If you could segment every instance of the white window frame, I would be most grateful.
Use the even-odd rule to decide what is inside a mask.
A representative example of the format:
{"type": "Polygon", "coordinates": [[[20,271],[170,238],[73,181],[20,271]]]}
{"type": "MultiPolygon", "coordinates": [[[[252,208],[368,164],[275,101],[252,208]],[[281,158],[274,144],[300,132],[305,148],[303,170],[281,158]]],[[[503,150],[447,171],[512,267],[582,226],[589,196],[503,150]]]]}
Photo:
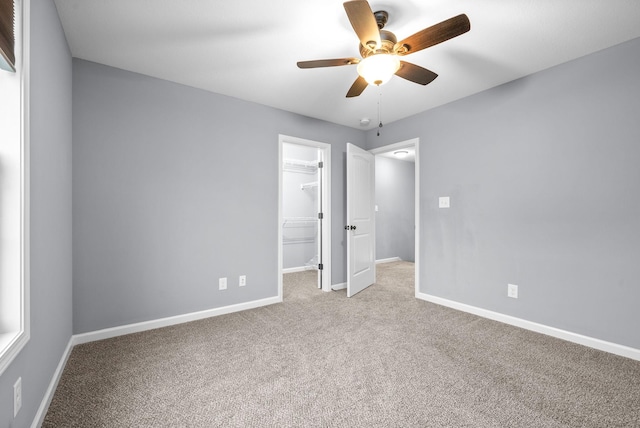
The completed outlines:
{"type": "MultiPolygon", "coordinates": [[[[11,136],[10,141],[1,141],[0,144],[7,144],[6,148],[0,147],[0,159],[3,171],[3,183],[0,183],[0,190],[5,194],[0,194],[0,232],[6,236],[0,236],[0,297],[8,298],[4,307],[0,304],[0,345],[0,376],[28,342],[30,338],[29,259],[29,227],[30,223],[29,206],[30,199],[29,174],[29,75],[30,45],[29,41],[30,27],[30,0],[15,0],[15,32],[16,74],[10,76],[6,75],[0,76],[14,80],[19,87],[19,96],[8,102],[14,102],[19,110],[19,124],[14,120],[6,126],[17,126],[15,134],[11,136]]],[[[0,73],[8,73],[1,69],[0,73]]]]}

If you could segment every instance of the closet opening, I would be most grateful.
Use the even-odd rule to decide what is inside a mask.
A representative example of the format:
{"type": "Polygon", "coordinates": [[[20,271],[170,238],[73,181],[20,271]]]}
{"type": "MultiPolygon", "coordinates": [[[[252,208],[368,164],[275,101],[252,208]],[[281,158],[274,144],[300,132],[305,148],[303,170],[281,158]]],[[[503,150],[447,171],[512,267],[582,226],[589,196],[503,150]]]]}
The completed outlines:
{"type": "MultiPolygon", "coordinates": [[[[279,143],[279,249],[278,253],[279,297],[283,299],[283,274],[313,271],[314,284],[302,284],[302,286],[312,286],[324,291],[331,291],[330,250],[330,145],[314,141],[280,135],[279,143]]],[[[310,278],[311,274],[306,274],[305,278],[310,278]]]]}

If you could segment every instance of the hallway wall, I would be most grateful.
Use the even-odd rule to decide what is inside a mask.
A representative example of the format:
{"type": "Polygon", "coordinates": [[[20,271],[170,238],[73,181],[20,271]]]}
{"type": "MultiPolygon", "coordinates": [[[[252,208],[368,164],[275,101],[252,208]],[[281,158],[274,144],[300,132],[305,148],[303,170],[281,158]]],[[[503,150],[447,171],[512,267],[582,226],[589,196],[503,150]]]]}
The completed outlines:
{"type": "Polygon", "coordinates": [[[375,197],[378,210],[376,214],[376,260],[398,257],[405,261],[415,262],[415,163],[381,156],[375,156],[375,197]]]}

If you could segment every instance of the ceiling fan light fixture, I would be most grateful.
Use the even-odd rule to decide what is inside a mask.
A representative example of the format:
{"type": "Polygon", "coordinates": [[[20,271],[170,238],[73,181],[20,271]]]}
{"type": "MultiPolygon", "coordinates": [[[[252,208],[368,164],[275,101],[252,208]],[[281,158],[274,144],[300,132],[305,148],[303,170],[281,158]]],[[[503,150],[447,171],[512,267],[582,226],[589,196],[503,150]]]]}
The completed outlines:
{"type": "Polygon", "coordinates": [[[357,70],[358,74],[370,84],[379,86],[387,82],[396,72],[400,67],[400,61],[397,55],[380,53],[382,54],[375,54],[365,58],[358,63],[357,70]]]}

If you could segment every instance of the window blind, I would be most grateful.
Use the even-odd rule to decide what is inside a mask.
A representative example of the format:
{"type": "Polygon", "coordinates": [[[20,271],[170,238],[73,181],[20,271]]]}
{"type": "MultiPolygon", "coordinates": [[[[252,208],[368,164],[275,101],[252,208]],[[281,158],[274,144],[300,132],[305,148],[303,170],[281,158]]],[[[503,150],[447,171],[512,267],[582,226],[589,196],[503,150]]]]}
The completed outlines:
{"type": "Polygon", "coordinates": [[[14,0],[0,0],[0,68],[10,71],[15,71],[15,54],[14,47],[15,43],[14,34],[14,0]]]}

